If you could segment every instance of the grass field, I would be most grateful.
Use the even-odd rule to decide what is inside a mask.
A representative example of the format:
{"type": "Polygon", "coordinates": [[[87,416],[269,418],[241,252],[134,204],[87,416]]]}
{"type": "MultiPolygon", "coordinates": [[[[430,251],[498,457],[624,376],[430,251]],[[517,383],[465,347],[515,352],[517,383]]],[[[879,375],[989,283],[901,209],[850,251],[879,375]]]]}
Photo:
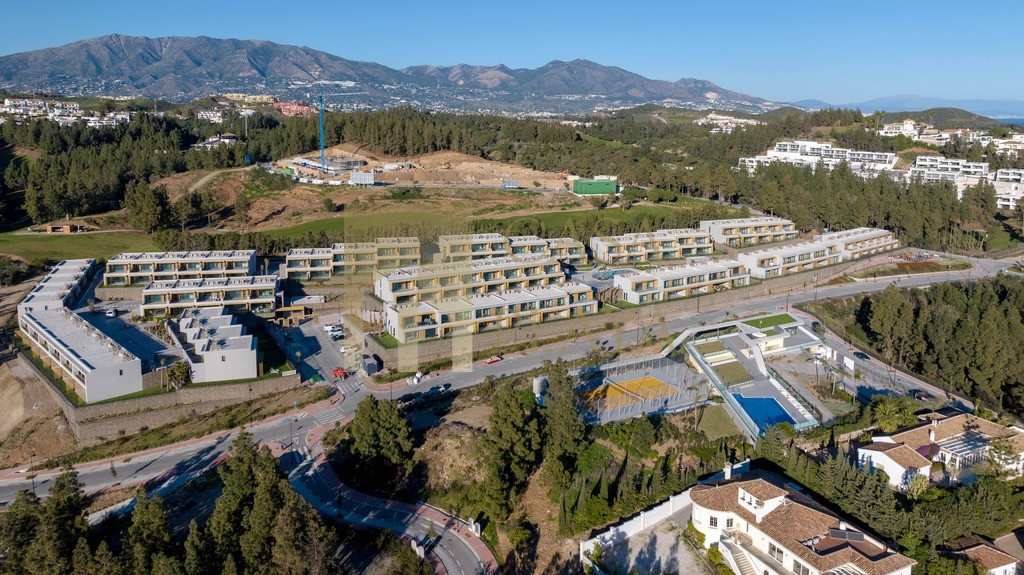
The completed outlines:
{"type": "Polygon", "coordinates": [[[862,270],[849,275],[854,278],[863,279],[929,273],[963,270],[969,269],[971,265],[968,261],[957,259],[945,259],[937,261],[903,262],[895,263],[887,263],[862,270]]]}
{"type": "Polygon", "coordinates": [[[729,386],[752,380],[751,374],[737,361],[733,361],[713,366],[712,368],[718,378],[724,385],[729,386]]]}
{"type": "Polygon", "coordinates": [[[726,348],[722,342],[718,340],[713,340],[696,345],[695,349],[703,355],[724,351],[726,348]]]}
{"type": "Polygon", "coordinates": [[[152,236],[141,232],[110,232],[108,233],[90,233],[71,235],[21,234],[11,233],[0,234],[0,254],[7,254],[20,257],[30,261],[42,260],[59,261],[66,259],[89,258],[108,258],[122,252],[133,251],[153,251],[157,249],[152,236]]]}
{"type": "Polygon", "coordinates": [[[795,322],[794,318],[787,314],[779,314],[775,315],[742,322],[758,329],[762,329],[795,322]]]}
{"type": "Polygon", "coordinates": [[[716,405],[710,405],[705,408],[698,427],[699,430],[703,431],[709,440],[713,441],[720,438],[738,435],[741,433],[723,407],[716,405]]]}

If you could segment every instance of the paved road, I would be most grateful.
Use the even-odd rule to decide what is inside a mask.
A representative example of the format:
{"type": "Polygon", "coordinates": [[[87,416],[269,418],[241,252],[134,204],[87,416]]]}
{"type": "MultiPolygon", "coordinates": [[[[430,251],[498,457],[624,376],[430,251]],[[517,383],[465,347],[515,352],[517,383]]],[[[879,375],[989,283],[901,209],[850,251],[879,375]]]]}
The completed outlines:
{"type": "MultiPolygon", "coordinates": [[[[195,472],[211,466],[226,453],[235,432],[224,433],[153,450],[79,466],[80,477],[88,493],[119,483],[123,485],[195,472]]],[[[873,281],[803,289],[784,294],[770,294],[684,316],[666,318],[666,329],[670,333],[721,320],[728,314],[746,315],[760,311],[781,310],[800,302],[880,291],[895,282],[899,287],[920,287],[936,283],[990,277],[1013,263],[973,259],[973,270],[904,277],[898,280],[873,281]]],[[[562,342],[527,352],[507,355],[503,362],[491,365],[476,362],[470,371],[441,373],[426,379],[417,386],[403,389],[402,393],[421,390],[447,382],[457,389],[479,384],[488,375],[498,377],[534,369],[545,360],[564,359],[571,362],[584,358],[593,348],[595,339],[615,348],[631,346],[646,332],[640,324],[649,323],[657,308],[639,308],[639,320],[627,325],[620,334],[591,336],[562,342]]],[[[319,455],[318,435],[325,429],[354,413],[358,402],[370,393],[383,399],[392,394],[386,391],[371,391],[361,385],[348,386],[343,400],[314,413],[308,410],[259,423],[250,429],[258,442],[277,446],[305,458],[319,455]],[[310,435],[318,425],[321,429],[310,435]]],[[[479,557],[471,537],[463,535],[443,538],[434,553],[445,567],[456,565],[449,573],[474,573],[473,561],[463,562],[463,558],[479,557]]],[[[23,467],[0,471],[0,504],[10,501],[18,490],[32,488],[32,481],[23,467]]],[[[303,483],[322,505],[338,492],[320,473],[304,474],[303,483]]],[[[388,526],[423,541],[430,523],[406,516],[400,526],[388,526]]],[[[393,522],[401,518],[377,511],[371,512],[349,511],[346,518],[393,522]]],[[[37,493],[44,495],[57,471],[38,473],[35,483],[37,493]]],[[[439,534],[448,527],[449,518],[431,522],[439,534]]],[[[320,367],[333,367],[326,352],[320,367]]],[[[316,346],[315,341],[303,341],[305,345],[316,346]]],[[[303,358],[315,357],[318,351],[303,358]]],[[[403,505],[392,502],[384,506],[403,505]]]]}

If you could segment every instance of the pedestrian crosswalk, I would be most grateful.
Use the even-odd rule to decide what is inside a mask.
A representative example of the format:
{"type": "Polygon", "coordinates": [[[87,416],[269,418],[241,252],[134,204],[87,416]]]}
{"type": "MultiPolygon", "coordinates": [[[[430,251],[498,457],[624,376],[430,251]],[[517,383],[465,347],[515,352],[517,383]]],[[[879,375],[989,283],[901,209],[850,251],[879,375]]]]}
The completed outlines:
{"type": "Polygon", "coordinates": [[[321,426],[339,421],[346,416],[342,413],[340,409],[333,409],[315,415],[313,418],[317,426],[321,426]]]}
{"type": "Polygon", "coordinates": [[[354,393],[360,389],[360,385],[359,380],[352,379],[336,384],[341,393],[347,395],[354,393]]]}

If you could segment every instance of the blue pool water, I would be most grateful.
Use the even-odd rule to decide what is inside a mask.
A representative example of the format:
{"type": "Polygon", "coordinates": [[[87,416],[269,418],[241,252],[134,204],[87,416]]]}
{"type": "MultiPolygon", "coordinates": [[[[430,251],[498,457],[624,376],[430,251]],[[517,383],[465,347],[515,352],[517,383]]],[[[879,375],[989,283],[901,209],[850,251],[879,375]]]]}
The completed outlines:
{"type": "Polygon", "coordinates": [[[747,398],[738,393],[733,393],[732,395],[752,420],[759,428],[763,432],[766,427],[783,422],[787,422],[795,425],[795,421],[774,398],[747,398]]]}

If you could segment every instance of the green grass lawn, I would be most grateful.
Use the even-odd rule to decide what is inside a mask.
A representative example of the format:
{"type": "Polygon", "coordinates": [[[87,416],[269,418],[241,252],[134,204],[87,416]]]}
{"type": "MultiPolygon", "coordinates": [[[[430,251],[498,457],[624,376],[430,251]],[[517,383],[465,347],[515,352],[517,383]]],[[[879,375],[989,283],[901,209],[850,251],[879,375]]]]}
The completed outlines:
{"type": "Polygon", "coordinates": [[[737,361],[733,361],[727,363],[711,366],[713,370],[723,384],[729,386],[745,382],[751,380],[753,376],[737,361]]]}
{"type": "Polygon", "coordinates": [[[724,351],[726,348],[722,342],[717,340],[706,342],[695,346],[696,350],[700,352],[703,355],[724,351]]]}
{"type": "Polygon", "coordinates": [[[69,235],[30,234],[22,235],[11,233],[0,234],[0,253],[18,256],[30,261],[46,259],[52,261],[83,258],[109,258],[121,252],[146,251],[156,251],[157,247],[153,240],[153,236],[140,232],[111,232],[109,233],[89,233],[69,235]]]}
{"type": "Polygon", "coordinates": [[[743,323],[759,329],[763,329],[780,325],[791,323],[795,321],[789,314],[779,314],[777,315],[771,316],[745,321],[743,323]]]}
{"type": "Polygon", "coordinates": [[[724,408],[718,405],[708,405],[703,412],[698,429],[704,432],[710,441],[725,437],[740,435],[740,431],[726,412],[724,408]]]}

